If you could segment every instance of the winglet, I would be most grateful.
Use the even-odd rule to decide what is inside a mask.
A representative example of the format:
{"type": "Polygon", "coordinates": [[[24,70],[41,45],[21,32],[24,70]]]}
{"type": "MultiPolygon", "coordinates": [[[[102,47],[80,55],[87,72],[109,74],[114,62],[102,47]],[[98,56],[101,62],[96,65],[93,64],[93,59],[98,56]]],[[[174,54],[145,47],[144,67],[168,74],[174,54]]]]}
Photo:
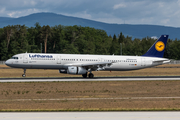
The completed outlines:
{"type": "Polygon", "coordinates": [[[167,41],[168,39],[168,35],[161,35],[161,36],[151,47],[143,56],[150,57],[162,57],[163,58],[164,53],[166,46],[167,41]]]}

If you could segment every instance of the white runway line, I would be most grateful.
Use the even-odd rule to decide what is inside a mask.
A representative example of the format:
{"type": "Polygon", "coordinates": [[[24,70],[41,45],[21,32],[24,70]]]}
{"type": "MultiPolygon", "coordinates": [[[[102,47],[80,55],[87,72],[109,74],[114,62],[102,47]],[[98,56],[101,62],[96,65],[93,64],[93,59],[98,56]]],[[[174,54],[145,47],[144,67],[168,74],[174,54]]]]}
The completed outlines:
{"type": "Polygon", "coordinates": [[[169,112],[171,111],[165,112],[154,112],[150,111],[152,112],[10,112],[0,113],[0,120],[37,120],[41,119],[46,120],[58,120],[62,119],[65,120],[148,120],[180,120],[180,112],[169,112]]]}
{"type": "Polygon", "coordinates": [[[174,78],[175,77],[170,78],[171,77],[166,78],[162,77],[163,78],[157,77],[159,78],[150,78],[146,77],[148,78],[144,77],[146,78],[102,78],[88,79],[90,78],[84,79],[81,78],[77,79],[73,79],[75,78],[69,79],[71,78],[66,79],[62,78],[64,79],[58,78],[60,79],[50,79],[52,78],[48,79],[38,79],[40,78],[36,79],[32,78],[31,80],[31,78],[25,79],[5,79],[1,78],[0,81],[1,82],[55,82],[53,81],[57,82],[60,81],[58,82],[63,81],[146,81],[161,80],[180,80],[180,78],[176,78],[178,77],[174,78]]]}

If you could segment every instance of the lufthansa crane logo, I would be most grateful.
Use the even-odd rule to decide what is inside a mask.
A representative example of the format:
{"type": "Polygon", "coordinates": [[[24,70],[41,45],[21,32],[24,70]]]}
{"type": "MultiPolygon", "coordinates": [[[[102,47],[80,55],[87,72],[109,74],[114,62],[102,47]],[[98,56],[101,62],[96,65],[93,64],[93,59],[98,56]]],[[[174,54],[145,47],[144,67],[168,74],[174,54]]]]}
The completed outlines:
{"type": "Polygon", "coordinates": [[[164,50],[165,46],[163,42],[162,41],[158,41],[155,45],[156,50],[160,52],[164,50]]]}

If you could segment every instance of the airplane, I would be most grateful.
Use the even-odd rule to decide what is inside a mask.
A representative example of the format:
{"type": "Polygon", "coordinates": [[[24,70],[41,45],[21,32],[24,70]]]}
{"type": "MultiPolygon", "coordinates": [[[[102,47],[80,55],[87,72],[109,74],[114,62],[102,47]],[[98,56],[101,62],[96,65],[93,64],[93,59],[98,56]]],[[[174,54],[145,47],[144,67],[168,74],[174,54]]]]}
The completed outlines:
{"type": "Polygon", "coordinates": [[[135,56],[113,55],[95,55],[73,54],[53,54],[47,53],[49,54],[41,53],[23,53],[14,55],[11,59],[9,59],[4,63],[8,66],[15,68],[20,68],[24,69],[24,74],[21,75],[24,77],[26,76],[26,69],[58,69],[59,73],[70,74],[78,75],[82,75],[83,79],[88,77],[93,79],[94,75],[91,71],[123,71],[136,70],[155,66],[163,64],[168,63],[171,61],[167,58],[163,58],[164,53],[168,37],[168,35],[161,35],[161,36],[151,47],[144,55],[140,56],[135,56]]]}

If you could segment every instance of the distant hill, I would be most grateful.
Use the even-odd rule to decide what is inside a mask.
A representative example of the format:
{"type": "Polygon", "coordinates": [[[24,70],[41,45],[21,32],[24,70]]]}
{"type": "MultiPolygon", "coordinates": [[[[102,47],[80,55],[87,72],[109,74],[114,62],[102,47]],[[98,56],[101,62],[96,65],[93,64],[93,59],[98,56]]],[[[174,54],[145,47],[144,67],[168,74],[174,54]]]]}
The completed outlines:
{"type": "MultiPolygon", "coordinates": [[[[4,17],[0,17],[0,22],[6,21],[16,19],[14,18],[4,17]]],[[[1,24],[2,23],[0,23],[0,24],[1,24]]]]}
{"type": "Polygon", "coordinates": [[[81,18],[67,16],[51,13],[37,13],[26,16],[17,18],[0,17],[0,28],[3,28],[4,26],[11,25],[15,25],[19,24],[23,25],[24,24],[28,27],[34,27],[35,22],[39,22],[41,26],[46,25],[54,26],[59,24],[67,26],[80,25],[84,27],[85,26],[93,27],[97,29],[101,29],[106,31],[108,35],[109,35],[113,36],[114,34],[118,35],[121,31],[125,36],[130,36],[133,38],[143,38],[149,36],[149,37],[156,36],[158,37],[163,34],[168,34],[171,39],[176,39],[174,38],[180,39],[180,28],[170,27],[154,25],[140,25],[120,24],[111,24],[100,22],[95,21],[81,18]]]}

